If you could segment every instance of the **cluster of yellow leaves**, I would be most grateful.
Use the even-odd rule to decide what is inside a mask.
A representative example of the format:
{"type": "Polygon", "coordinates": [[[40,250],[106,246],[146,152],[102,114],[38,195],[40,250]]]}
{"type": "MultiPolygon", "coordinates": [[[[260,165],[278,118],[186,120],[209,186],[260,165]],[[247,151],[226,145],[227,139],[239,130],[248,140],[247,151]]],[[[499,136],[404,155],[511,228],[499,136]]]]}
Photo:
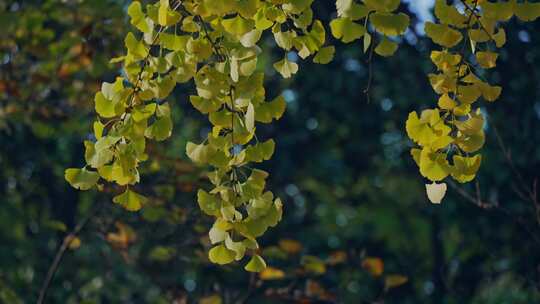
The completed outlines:
{"type": "Polygon", "coordinates": [[[495,50],[504,46],[506,42],[506,34],[500,23],[508,20],[514,15],[524,21],[530,21],[540,17],[540,4],[527,2],[507,1],[492,2],[475,0],[458,1],[465,9],[459,10],[456,5],[449,4],[444,0],[437,0],[435,6],[435,15],[438,19],[438,23],[426,22],[425,27],[426,35],[443,50],[431,52],[431,59],[438,70],[428,76],[434,90],[440,97],[435,108],[422,111],[419,116],[416,112],[410,113],[406,123],[407,134],[419,147],[411,149],[411,153],[423,176],[435,183],[426,185],[428,196],[433,203],[439,203],[446,192],[446,184],[436,184],[449,176],[461,183],[468,182],[475,178],[481,162],[481,154],[475,154],[485,143],[484,127],[485,119],[479,108],[475,108],[475,103],[481,98],[490,103],[498,99],[503,89],[499,86],[494,86],[481,79],[473,68],[474,64],[480,69],[490,69],[495,67],[498,56],[495,50]],[[467,49],[475,57],[474,62],[467,62],[467,49]]]}
{"type": "Polygon", "coordinates": [[[374,49],[375,53],[385,57],[393,55],[398,48],[398,43],[391,39],[404,33],[409,25],[409,17],[403,13],[396,13],[401,0],[364,0],[363,3],[358,3],[352,0],[337,0],[336,3],[338,18],[331,21],[330,25],[333,36],[343,42],[348,43],[363,38],[364,51],[367,51],[373,43],[373,33],[370,33],[368,23],[373,27],[374,31],[380,35],[379,43],[374,49]]]}
{"type": "MultiPolygon", "coordinates": [[[[258,252],[257,238],[280,221],[282,213],[282,201],[265,189],[268,172],[251,168],[254,164],[270,159],[274,152],[275,142],[271,139],[260,141],[255,134],[259,124],[267,124],[282,117],[287,104],[281,95],[267,101],[263,70],[257,66],[261,50],[257,45],[264,32],[272,35],[277,45],[285,53],[273,65],[276,71],[286,79],[298,72],[298,64],[292,58],[312,56],[313,62],[325,64],[331,61],[335,51],[334,46],[326,45],[326,29],[322,22],[314,18],[310,0],[236,1],[190,0],[180,1],[160,0],[144,6],[138,1],[132,2],[128,9],[131,24],[138,30],[125,37],[126,54],[110,61],[114,63],[123,63],[124,74],[111,83],[103,83],[101,90],[95,96],[95,110],[99,116],[93,126],[95,140],[85,141],[86,167],[66,169],[65,178],[73,187],[85,191],[97,185],[101,189],[100,181],[110,182],[125,188],[122,193],[113,198],[113,202],[130,211],[138,211],[148,202],[148,198],[134,191],[132,186],[140,182],[139,165],[150,157],[146,153],[147,140],[162,141],[171,136],[173,125],[168,98],[177,84],[193,80],[197,93],[188,99],[193,107],[207,116],[212,128],[202,143],[187,143],[186,154],[194,163],[211,168],[208,177],[214,188],[207,190],[200,189],[197,194],[198,205],[204,213],[216,219],[208,234],[212,246],[208,255],[210,262],[224,264],[240,260],[248,254],[252,257],[244,269],[258,273],[267,266],[258,252]]],[[[368,1],[373,10],[383,14],[391,12],[374,1],[368,1]]]]}
{"type": "MultiPolygon", "coordinates": [[[[86,190],[96,187],[102,189],[101,180],[123,187],[123,192],[113,198],[113,202],[130,211],[139,211],[149,199],[133,190],[133,185],[140,182],[139,165],[150,157],[146,152],[147,141],[163,141],[171,136],[173,127],[172,110],[167,100],[178,83],[194,82],[197,91],[189,100],[193,107],[207,116],[212,128],[202,143],[187,143],[186,154],[194,163],[211,168],[208,177],[214,188],[197,192],[199,209],[216,220],[208,235],[213,246],[209,251],[209,260],[220,265],[240,260],[249,252],[251,257],[244,269],[256,272],[266,269],[266,263],[258,253],[257,238],[282,219],[282,201],[265,189],[268,172],[250,168],[254,164],[270,159],[274,152],[275,143],[271,138],[260,142],[255,134],[258,124],[267,124],[282,117],[287,103],[281,95],[267,100],[264,84],[264,74],[257,61],[261,50],[257,44],[265,32],[273,37],[276,44],[284,53],[272,65],[284,79],[296,74],[299,68],[295,58],[311,58],[314,62],[324,64],[334,59],[335,47],[327,44],[326,26],[314,16],[311,6],[314,0],[188,0],[180,1],[160,0],[144,6],[138,1],[132,2],[128,9],[131,23],[138,31],[127,34],[125,40],[126,54],[110,61],[123,64],[123,75],[110,83],[104,82],[94,99],[97,118],[93,126],[95,139],[84,141],[86,166],[65,170],[65,178],[75,189],[86,190]]],[[[437,72],[429,75],[430,82],[440,98],[436,108],[410,114],[406,126],[409,137],[419,146],[411,151],[422,175],[433,181],[441,181],[449,175],[462,183],[473,179],[481,161],[481,155],[470,156],[484,145],[484,116],[473,104],[480,98],[493,102],[500,96],[501,88],[480,80],[462,54],[454,52],[460,43],[469,43],[479,67],[486,69],[495,67],[498,55],[488,50],[476,51],[479,47],[493,44],[498,49],[505,44],[506,34],[499,24],[515,15],[526,22],[539,17],[539,4],[513,0],[496,2],[463,0],[466,9],[461,11],[442,0],[437,0],[435,10],[439,23],[426,23],[426,34],[444,49],[432,52],[431,59],[437,67],[437,72]]],[[[396,37],[404,34],[409,24],[409,17],[398,11],[400,0],[336,0],[337,16],[329,25],[332,36],[346,43],[363,38],[364,51],[370,50],[382,56],[391,56],[398,48],[396,37]],[[373,38],[379,37],[376,48],[373,38]]],[[[322,269],[315,259],[306,259],[305,267],[318,272],[322,269]]],[[[442,189],[437,188],[433,196],[438,201],[442,189]]]]}

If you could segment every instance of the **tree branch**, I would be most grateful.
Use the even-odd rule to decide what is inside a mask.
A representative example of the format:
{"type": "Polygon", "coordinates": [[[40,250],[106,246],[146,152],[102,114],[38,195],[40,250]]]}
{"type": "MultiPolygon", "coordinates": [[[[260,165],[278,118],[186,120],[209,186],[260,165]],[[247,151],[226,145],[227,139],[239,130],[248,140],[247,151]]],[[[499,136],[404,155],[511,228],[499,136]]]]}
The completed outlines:
{"type": "Polygon", "coordinates": [[[55,256],[53,261],[48,270],[46,277],[40,290],[38,299],[36,303],[40,304],[44,303],[47,293],[51,283],[70,244],[85,227],[89,222],[101,209],[101,204],[98,203],[90,213],[86,215],[64,239],[61,245],[58,249],[55,256]]]}

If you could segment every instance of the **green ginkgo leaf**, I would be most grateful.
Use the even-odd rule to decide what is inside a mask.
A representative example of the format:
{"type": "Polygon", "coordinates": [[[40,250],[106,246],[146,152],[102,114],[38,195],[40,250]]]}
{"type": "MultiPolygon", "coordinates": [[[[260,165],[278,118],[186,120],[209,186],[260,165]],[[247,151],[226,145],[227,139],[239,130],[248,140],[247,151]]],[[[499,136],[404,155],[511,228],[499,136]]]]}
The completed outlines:
{"type": "Polygon", "coordinates": [[[409,24],[409,17],[403,13],[394,14],[390,13],[375,13],[370,16],[371,23],[377,32],[387,36],[395,36],[403,34],[406,30],[409,24]]]}
{"type": "Polygon", "coordinates": [[[71,186],[77,189],[82,190],[88,190],[97,184],[96,183],[99,179],[99,175],[97,172],[89,171],[85,168],[80,169],[74,168],[70,168],[65,170],[65,180],[69,182],[71,186]]]}
{"type": "Polygon", "coordinates": [[[386,57],[392,56],[397,50],[398,49],[398,45],[396,42],[392,41],[385,37],[383,37],[375,49],[375,53],[376,53],[381,56],[386,57]]]}
{"type": "Polygon", "coordinates": [[[328,46],[320,49],[312,60],[316,63],[323,64],[327,64],[333,60],[335,52],[335,47],[333,46],[328,46]]]}
{"type": "Polygon", "coordinates": [[[172,121],[169,117],[160,117],[151,125],[146,129],[144,133],[145,137],[158,141],[162,141],[170,137],[172,133],[173,126],[172,121]]]}
{"type": "Polygon", "coordinates": [[[121,194],[114,197],[113,200],[114,203],[119,204],[124,208],[129,211],[137,211],[141,209],[143,205],[147,202],[147,198],[133,191],[132,191],[128,188],[125,192],[121,194]]]}
{"type": "Polygon", "coordinates": [[[266,263],[262,257],[258,255],[253,255],[252,257],[244,269],[247,271],[252,272],[260,272],[264,270],[267,266],[266,263]]]}
{"type": "Polygon", "coordinates": [[[223,245],[219,245],[214,247],[209,251],[209,260],[213,263],[223,265],[228,264],[234,261],[235,259],[236,253],[233,251],[228,249],[223,245]]]}
{"type": "Polygon", "coordinates": [[[335,38],[340,39],[345,43],[349,43],[362,37],[366,33],[366,29],[364,26],[354,22],[348,18],[339,18],[331,21],[330,25],[332,34],[335,38]]]}
{"type": "Polygon", "coordinates": [[[290,77],[298,72],[298,65],[294,62],[289,61],[287,58],[282,59],[282,60],[277,62],[273,65],[276,70],[285,78],[290,78],[290,77]]]}

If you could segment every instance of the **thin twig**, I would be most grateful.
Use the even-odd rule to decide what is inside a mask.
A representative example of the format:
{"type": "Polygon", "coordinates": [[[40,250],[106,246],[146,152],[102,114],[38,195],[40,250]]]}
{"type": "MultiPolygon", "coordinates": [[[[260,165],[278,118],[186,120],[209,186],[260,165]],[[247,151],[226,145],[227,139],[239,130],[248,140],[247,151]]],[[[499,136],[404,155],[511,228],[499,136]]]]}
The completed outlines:
{"type": "MultiPolygon", "coordinates": [[[[528,233],[531,238],[535,243],[540,245],[540,240],[538,237],[529,227],[523,220],[522,218],[516,217],[507,209],[503,207],[497,202],[486,202],[482,200],[480,196],[476,198],[471,194],[457,185],[454,181],[449,181],[448,183],[455,191],[469,202],[480,208],[487,210],[496,210],[501,212],[509,218],[518,226],[528,233]]],[[[479,190],[479,184],[477,188],[479,190]]]]}
{"type": "MultiPolygon", "coordinates": [[[[367,61],[366,61],[368,65],[368,82],[366,87],[364,90],[365,95],[366,93],[367,103],[370,103],[370,93],[373,80],[373,64],[374,44],[373,40],[370,46],[370,52],[367,61]]],[[[365,34],[368,35],[368,33],[365,34]]]]}
{"type": "Polygon", "coordinates": [[[48,290],[56,272],[57,271],[64,256],[71,243],[77,236],[85,227],[89,222],[101,209],[101,204],[96,204],[93,210],[82,219],[68,235],[64,237],[63,241],[61,245],[58,249],[56,253],[55,257],[51,265],[48,270],[46,277],[40,290],[38,299],[36,303],[40,304],[44,303],[48,290]]]}

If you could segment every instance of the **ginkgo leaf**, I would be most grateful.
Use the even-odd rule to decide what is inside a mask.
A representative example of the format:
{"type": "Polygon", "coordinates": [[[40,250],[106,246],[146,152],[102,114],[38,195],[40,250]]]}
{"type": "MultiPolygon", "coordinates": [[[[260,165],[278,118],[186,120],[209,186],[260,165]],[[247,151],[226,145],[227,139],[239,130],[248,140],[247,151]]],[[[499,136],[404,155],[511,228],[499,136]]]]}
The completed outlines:
{"type": "Polygon", "coordinates": [[[277,45],[281,48],[288,51],[292,49],[293,45],[293,40],[296,36],[296,33],[292,31],[283,31],[278,30],[278,31],[274,33],[274,38],[277,45]]]}
{"type": "Polygon", "coordinates": [[[479,84],[479,88],[485,100],[492,102],[498,99],[502,92],[502,87],[498,86],[492,86],[486,83],[483,82],[479,84]]]}
{"type": "Polygon", "coordinates": [[[269,102],[265,102],[259,105],[258,106],[255,115],[255,120],[264,123],[270,123],[273,119],[277,120],[281,118],[285,111],[286,107],[286,102],[282,94],[273,100],[269,102]]]}
{"type": "Polygon", "coordinates": [[[202,144],[198,145],[191,142],[188,142],[186,146],[186,153],[189,158],[193,161],[199,163],[204,163],[208,162],[208,159],[212,153],[212,148],[208,145],[202,144]]]}
{"type": "Polygon", "coordinates": [[[534,3],[527,1],[526,1],[522,3],[514,3],[514,12],[515,14],[520,20],[525,21],[533,21],[540,17],[540,3],[534,3]]]}
{"type": "Polygon", "coordinates": [[[197,194],[197,198],[198,204],[202,211],[208,215],[215,216],[219,215],[220,214],[221,202],[214,196],[201,189],[200,188],[197,194]]]}
{"type": "Polygon", "coordinates": [[[482,1],[481,6],[485,17],[499,21],[508,21],[514,14],[514,6],[516,4],[511,1],[503,2],[496,2],[482,1]]]}
{"type": "Polygon", "coordinates": [[[446,154],[444,153],[433,152],[428,148],[423,148],[420,154],[420,172],[423,176],[432,181],[439,181],[447,177],[450,173],[450,167],[446,158],[446,154]]]}
{"type": "Polygon", "coordinates": [[[163,117],[156,119],[156,121],[145,130],[144,135],[148,138],[153,139],[157,141],[162,141],[170,137],[172,133],[173,126],[172,121],[169,117],[163,117]]]}
{"type": "Polygon", "coordinates": [[[333,46],[328,46],[320,49],[317,53],[313,59],[313,62],[321,64],[326,64],[332,61],[333,58],[335,53],[335,47],[333,46]]]}
{"type": "Polygon", "coordinates": [[[120,112],[120,110],[124,111],[123,110],[122,108],[118,109],[118,105],[118,104],[106,98],[102,92],[97,92],[94,99],[95,103],[95,109],[96,111],[101,117],[106,118],[111,118],[117,116],[117,112],[120,112]]]}
{"type": "Polygon", "coordinates": [[[442,24],[450,24],[459,28],[465,27],[468,17],[460,13],[454,5],[448,5],[446,0],[436,0],[435,5],[435,10],[434,8],[435,15],[439,20],[442,24]]]}
{"type": "Polygon", "coordinates": [[[401,0],[364,0],[364,4],[369,8],[377,11],[384,12],[390,12],[394,11],[399,7],[400,1],[401,0]]]}
{"type": "Polygon", "coordinates": [[[504,29],[503,28],[499,28],[496,34],[492,35],[492,37],[496,44],[496,47],[499,48],[503,47],[506,43],[506,33],[504,29]]]}
{"type": "Polygon", "coordinates": [[[223,245],[219,245],[214,247],[209,251],[209,260],[213,263],[223,265],[228,264],[234,261],[236,255],[234,251],[228,249],[223,245]]]}
{"type": "Polygon", "coordinates": [[[298,65],[294,62],[289,61],[286,57],[280,61],[277,62],[273,65],[276,70],[285,78],[289,78],[293,75],[297,73],[298,69],[298,65]]]}
{"type": "Polygon", "coordinates": [[[375,49],[375,51],[378,55],[386,57],[392,56],[397,50],[398,49],[398,45],[396,42],[392,41],[385,37],[383,37],[375,49]]]}
{"type": "MultiPolygon", "coordinates": [[[[235,252],[235,260],[241,260],[244,256],[246,251],[246,247],[244,243],[240,241],[240,242],[233,241],[231,237],[227,236],[225,240],[225,246],[226,248],[235,252]]],[[[238,215],[240,213],[236,213],[236,209],[233,216],[235,218],[239,218],[238,215]]]]}
{"type": "Polygon", "coordinates": [[[241,44],[245,47],[249,48],[250,47],[254,47],[261,37],[262,31],[258,30],[259,29],[254,29],[244,34],[240,40],[241,44]]]}
{"type": "Polygon", "coordinates": [[[252,20],[248,20],[244,18],[239,15],[235,16],[235,17],[227,19],[221,21],[221,23],[224,29],[229,33],[240,38],[245,34],[252,30],[254,26],[254,22],[252,20]]]}
{"type": "Polygon", "coordinates": [[[209,232],[209,237],[212,245],[223,241],[229,236],[228,232],[220,229],[216,227],[212,227],[209,232]]]}
{"type": "Polygon", "coordinates": [[[349,12],[352,8],[353,2],[353,0],[336,0],[336,8],[338,16],[339,17],[346,17],[349,12]]]}
{"type": "Polygon", "coordinates": [[[439,98],[438,103],[438,105],[441,109],[446,110],[453,110],[457,105],[456,101],[455,101],[447,95],[449,94],[444,94],[439,98]]]}
{"type": "Polygon", "coordinates": [[[275,149],[275,143],[273,139],[269,139],[268,141],[264,142],[260,142],[253,146],[249,146],[246,150],[246,158],[250,161],[257,162],[261,162],[265,160],[269,160],[273,154],[275,149]]]}
{"type": "Polygon", "coordinates": [[[332,34],[335,38],[340,39],[345,43],[349,43],[362,37],[366,32],[366,30],[364,26],[354,22],[348,18],[339,18],[331,21],[330,25],[332,34]]]}
{"type": "Polygon", "coordinates": [[[147,198],[133,191],[132,191],[128,188],[125,192],[121,194],[114,197],[113,200],[114,203],[119,204],[124,208],[129,211],[137,211],[141,209],[143,205],[147,202],[147,198]]]}
{"type": "Polygon", "coordinates": [[[371,23],[377,32],[387,36],[395,36],[403,34],[407,28],[409,24],[409,17],[403,13],[394,14],[390,13],[375,13],[370,16],[371,23]]]}
{"type": "Polygon", "coordinates": [[[496,61],[498,57],[498,54],[493,52],[486,52],[480,51],[476,53],[476,58],[478,63],[482,68],[487,69],[488,69],[492,68],[496,66],[496,61]]]}
{"type": "Polygon", "coordinates": [[[463,151],[468,153],[472,153],[477,151],[484,145],[485,141],[485,136],[483,131],[480,132],[475,134],[469,135],[462,134],[462,135],[457,138],[456,142],[459,148],[463,151]]]}
{"type": "Polygon", "coordinates": [[[169,0],[160,0],[160,4],[158,12],[158,21],[160,25],[165,26],[170,26],[175,24],[179,22],[181,18],[181,14],[177,12],[170,9],[169,0]]]}
{"type": "Polygon", "coordinates": [[[194,95],[190,96],[190,101],[193,106],[200,112],[204,114],[207,114],[219,110],[223,103],[216,98],[212,99],[206,99],[199,96],[192,96],[194,95]]]}
{"type": "Polygon", "coordinates": [[[266,16],[264,7],[261,7],[254,16],[255,25],[256,29],[263,31],[273,26],[274,22],[269,20],[266,16]]]}
{"type": "Polygon", "coordinates": [[[453,165],[451,174],[454,179],[461,183],[465,183],[473,180],[481,164],[482,159],[481,155],[477,155],[470,157],[463,156],[457,155],[453,155],[453,165]]]}
{"type": "Polygon", "coordinates": [[[105,125],[98,120],[93,123],[93,128],[94,134],[97,140],[98,140],[102,137],[105,125]]]}
{"type": "Polygon", "coordinates": [[[128,56],[132,56],[134,60],[139,60],[143,59],[147,56],[149,51],[142,41],[138,41],[132,33],[130,33],[132,32],[128,33],[125,39],[125,44],[128,51],[128,56]]]}
{"type": "Polygon", "coordinates": [[[99,175],[97,172],[89,171],[85,168],[80,169],[74,168],[70,168],[65,170],[65,180],[69,182],[71,186],[77,189],[82,190],[88,190],[97,184],[96,183],[99,179],[99,175]]]}
{"type": "Polygon", "coordinates": [[[436,43],[442,46],[449,48],[453,47],[459,43],[463,38],[462,34],[458,31],[451,28],[446,25],[440,24],[435,24],[431,22],[425,22],[425,31],[428,37],[429,37],[436,43]]]}
{"type": "Polygon", "coordinates": [[[267,266],[266,267],[266,263],[262,257],[258,255],[253,255],[249,262],[245,267],[244,269],[247,271],[252,272],[260,272],[264,270],[267,266]]]}
{"type": "Polygon", "coordinates": [[[484,124],[484,120],[483,116],[480,111],[480,109],[478,109],[478,111],[474,113],[471,113],[470,117],[467,118],[469,119],[455,121],[454,123],[458,130],[464,134],[469,135],[477,134],[479,132],[483,129],[484,124]]]}
{"type": "Polygon", "coordinates": [[[426,184],[426,192],[429,199],[433,204],[440,204],[445,195],[447,190],[447,186],[446,183],[436,183],[434,182],[430,184],[426,184]]]}
{"type": "Polygon", "coordinates": [[[130,5],[127,12],[131,19],[130,21],[132,25],[133,25],[138,29],[144,33],[150,33],[153,28],[153,24],[150,18],[147,19],[145,15],[142,10],[141,4],[139,1],[135,1],[130,4],[130,5]]]}

